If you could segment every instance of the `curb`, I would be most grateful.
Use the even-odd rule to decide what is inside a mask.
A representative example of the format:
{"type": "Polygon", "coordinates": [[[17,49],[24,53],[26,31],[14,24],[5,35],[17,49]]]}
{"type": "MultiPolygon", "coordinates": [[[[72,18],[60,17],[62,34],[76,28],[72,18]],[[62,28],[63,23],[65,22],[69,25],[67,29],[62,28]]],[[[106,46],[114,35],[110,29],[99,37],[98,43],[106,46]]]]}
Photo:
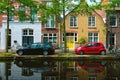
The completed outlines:
{"type": "Polygon", "coordinates": [[[65,56],[51,55],[45,55],[47,56],[41,55],[31,55],[33,56],[29,55],[23,55],[21,56],[7,57],[0,57],[0,59],[1,61],[6,60],[4,61],[18,60],[24,59],[27,60],[38,60],[42,59],[49,60],[120,60],[120,56],[115,56],[101,55],[81,55],[69,56],[65,56]]]}

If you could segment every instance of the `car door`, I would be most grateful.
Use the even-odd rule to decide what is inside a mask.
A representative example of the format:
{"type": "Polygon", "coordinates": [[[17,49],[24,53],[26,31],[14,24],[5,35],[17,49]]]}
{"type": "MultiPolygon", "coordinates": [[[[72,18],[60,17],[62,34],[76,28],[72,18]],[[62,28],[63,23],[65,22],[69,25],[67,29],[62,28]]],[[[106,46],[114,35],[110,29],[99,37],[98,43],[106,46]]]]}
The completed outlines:
{"type": "Polygon", "coordinates": [[[99,53],[100,45],[100,43],[95,43],[94,46],[94,51],[95,53],[99,53]]]}
{"type": "Polygon", "coordinates": [[[33,44],[31,44],[28,51],[29,51],[29,54],[36,54],[37,50],[37,44],[35,43],[33,44]]]}
{"type": "Polygon", "coordinates": [[[42,54],[43,50],[43,44],[41,43],[40,42],[37,46],[36,53],[40,55],[42,54]]]}
{"type": "Polygon", "coordinates": [[[92,54],[93,52],[94,54],[94,44],[93,43],[89,43],[86,47],[86,53],[92,54]]]}

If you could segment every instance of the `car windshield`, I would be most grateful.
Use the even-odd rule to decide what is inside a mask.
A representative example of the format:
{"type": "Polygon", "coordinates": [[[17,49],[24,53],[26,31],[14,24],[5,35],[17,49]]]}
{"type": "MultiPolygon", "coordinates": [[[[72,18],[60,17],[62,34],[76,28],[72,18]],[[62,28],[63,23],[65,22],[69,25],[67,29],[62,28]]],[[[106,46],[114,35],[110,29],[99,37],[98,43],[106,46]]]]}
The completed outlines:
{"type": "Polygon", "coordinates": [[[44,44],[44,47],[49,48],[53,46],[49,44],[44,44]]]}
{"type": "Polygon", "coordinates": [[[30,48],[36,48],[37,44],[32,44],[31,43],[30,48]]]}

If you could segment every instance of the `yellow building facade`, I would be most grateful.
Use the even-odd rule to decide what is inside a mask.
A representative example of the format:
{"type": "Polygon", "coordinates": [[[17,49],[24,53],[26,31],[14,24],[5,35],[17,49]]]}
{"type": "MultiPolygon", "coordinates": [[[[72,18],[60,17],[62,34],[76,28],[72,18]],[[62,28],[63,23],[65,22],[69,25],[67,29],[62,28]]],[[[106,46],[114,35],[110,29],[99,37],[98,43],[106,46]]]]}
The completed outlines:
{"type": "Polygon", "coordinates": [[[96,11],[94,12],[90,15],[83,15],[77,14],[79,15],[75,15],[71,13],[70,13],[67,15],[65,20],[66,24],[65,25],[66,29],[67,43],[67,47],[70,49],[75,49],[76,45],[75,47],[75,44],[78,44],[80,38],[84,38],[83,37],[87,39],[87,42],[102,42],[105,46],[106,42],[106,38],[105,27],[105,20],[104,22],[105,17],[105,13],[101,11],[96,11]]]}

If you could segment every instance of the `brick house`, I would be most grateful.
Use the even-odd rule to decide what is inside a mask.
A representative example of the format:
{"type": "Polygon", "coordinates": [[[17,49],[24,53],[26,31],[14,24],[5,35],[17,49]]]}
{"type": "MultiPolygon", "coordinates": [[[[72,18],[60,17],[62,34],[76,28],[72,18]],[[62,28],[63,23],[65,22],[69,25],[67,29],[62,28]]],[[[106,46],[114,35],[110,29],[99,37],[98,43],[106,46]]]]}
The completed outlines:
{"type": "MultiPolygon", "coordinates": [[[[59,23],[57,21],[57,17],[55,15],[51,15],[47,20],[45,23],[43,20],[41,27],[42,25],[42,36],[41,41],[44,42],[48,42],[52,43],[55,48],[59,47],[60,42],[59,44],[60,40],[59,39],[59,32],[60,34],[59,29],[59,23]]],[[[48,6],[52,6],[52,2],[49,0],[41,0],[42,4],[44,4],[48,6]]]]}
{"type": "MultiPolygon", "coordinates": [[[[78,44],[78,40],[83,37],[87,38],[87,41],[90,42],[102,42],[105,46],[106,44],[106,35],[103,30],[105,29],[105,21],[106,15],[104,11],[95,10],[97,11],[93,12],[92,11],[92,15],[83,15],[77,14],[79,15],[73,15],[75,14],[69,13],[66,17],[66,21],[65,19],[66,23],[66,30],[67,42],[67,46],[69,49],[73,49],[77,46],[75,45],[78,44]]],[[[64,42],[63,36],[61,40],[63,40],[64,42]]]]}
{"type": "MultiPolygon", "coordinates": [[[[120,36],[119,38],[120,32],[120,3],[116,3],[115,12],[116,13],[112,13],[108,14],[107,15],[106,19],[107,23],[106,25],[108,29],[107,32],[107,39],[106,40],[107,46],[111,51],[111,49],[115,49],[120,48],[120,36]]],[[[110,0],[103,0],[103,5],[111,3],[110,0]]]]}

